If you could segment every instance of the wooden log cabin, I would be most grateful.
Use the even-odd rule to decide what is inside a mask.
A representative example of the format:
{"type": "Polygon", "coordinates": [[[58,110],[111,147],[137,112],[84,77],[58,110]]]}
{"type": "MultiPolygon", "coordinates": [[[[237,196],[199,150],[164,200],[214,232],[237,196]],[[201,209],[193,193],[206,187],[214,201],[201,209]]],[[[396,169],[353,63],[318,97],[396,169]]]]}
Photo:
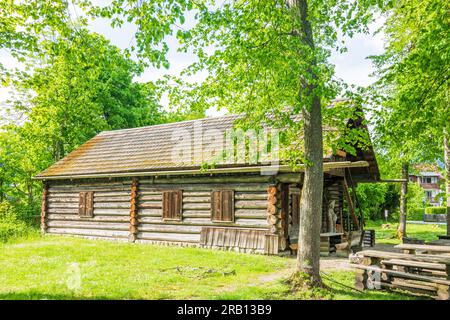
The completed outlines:
{"type": "MultiPolygon", "coordinates": [[[[277,254],[288,249],[290,244],[297,239],[299,219],[299,202],[303,174],[301,169],[293,170],[281,161],[274,170],[273,164],[265,162],[258,157],[254,163],[243,160],[217,162],[205,169],[204,164],[218,159],[217,147],[225,145],[226,133],[230,132],[239,116],[220,117],[151,126],[139,128],[102,132],[34,178],[44,181],[44,188],[42,204],[41,228],[43,233],[120,240],[141,243],[193,246],[267,254],[277,254]]],[[[372,182],[380,178],[373,150],[369,148],[364,151],[359,149],[356,156],[350,156],[343,152],[330,153],[325,156],[325,172],[322,229],[323,234],[347,232],[358,227],[358,219],[347,183],[372,182]],[[345,202],[350,210],[343,210],[345,202]]]]}

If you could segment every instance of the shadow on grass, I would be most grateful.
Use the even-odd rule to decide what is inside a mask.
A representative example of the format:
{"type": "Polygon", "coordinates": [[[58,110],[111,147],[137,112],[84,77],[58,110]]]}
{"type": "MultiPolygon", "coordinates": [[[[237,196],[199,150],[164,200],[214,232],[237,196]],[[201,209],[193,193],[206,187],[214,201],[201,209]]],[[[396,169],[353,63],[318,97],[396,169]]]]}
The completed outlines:
{"type": "Polygon", "coordinates": [[[338,301],[340,296],[345,296],[345,299],[356,300],[432,300],[432,297],[422,296],[416,296],[401,292],[389,290],[382,290],[374,291],[368,290],[360,292],[355,290],[351,290],[342,288],[342,289],[333,288],[331,291],[337,298],[338,301]]]}

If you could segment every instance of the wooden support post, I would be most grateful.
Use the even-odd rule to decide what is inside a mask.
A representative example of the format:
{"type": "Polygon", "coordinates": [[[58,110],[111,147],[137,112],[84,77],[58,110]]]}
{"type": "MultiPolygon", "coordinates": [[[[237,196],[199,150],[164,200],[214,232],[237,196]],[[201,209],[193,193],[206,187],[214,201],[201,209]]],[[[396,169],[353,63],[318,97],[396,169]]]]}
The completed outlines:
{"type": "Polygon", "coordinates": [[[45,234],[47,226],[47,219],[48,195],[48,183],[44,182],[43,189],[42,197],[41,216],[40,225],[41,233],[44,234],[45,234]]]}
{"type": "Polygon", "coordinates": [[[267,214],[267,219],[269,226],[269,232],[272,234],[278,235],[279,243],[278,247],[282,250],[286,250],[287,244],[286,238],[284,235],[284,231],[282,225],[282,221],[280,218],[280,212],[279,208],[280,204],[280,193],[277,186],[269,186],[267,190],[268,195],[267,214]]]}
{"type": "MultiPolygon", "coordinates": [[[[356,269],[355,278],[355,288],[359,290],[371,290],[375,289],[380,284],[376,282],[381,281],[381,277],[378,277],[374,272],[362,269],[356,269]]],[[[355,259],[357,259],[358,264],[365,266],[371,266],[373,265],[380,266],[381,259],[369,257],[359,257],[355,259]]]]}
{"type": "Polygon", "coordinates": [[[366,270],[358,269],[356,270],[355,271],[355,288],[358,290],[364,290],[368,289],[367,285],[368,281],[368,274],[366,270]]]}
{"type": "MultiPolygon", "coordinates": [[[[270,186],[267,191],[268,195],[267,212],[267,220],[269,224],[270,227],[275,226],[278,220],[277,213],[277,205],[276,207],[277,201],[277,190],[276,186],[270,186]]],[[[276,233],[276,229],[271,228],[272,232],[270,233],[276,233]]]]}
{"type": "Polygon", "coordinates": [[[437,284],[437,300],[450,300],[450,293],[449,286],[445,285],[437,284]]]}
{"type": "Polygon", "coordinates": [[[280,213],[281,223],[281,227],[283,231],[283,236],[285,239],[286,245],[287,247],[287,241],[289,230],[289,185],[285,183],[282,183],[280,187],[281,192],[280,207],[281,209],[280,213]]]}
{"type": "Polygon", "coordinates": [[[349,210],[353,223],[357,228],[359,231],[359,222],[357,218],[355,213],[355,209],[353,201],[350,194],[348,184],[347,185],[347,181],[344,177],[343,183],[344,193],[348,204],[349,210]]]}
{"type": "Polygon", "coordinates": [[[139,182],[138,178],[134,178],[132,182],[131,188],[130,209],[130,223],[129,232],[130,230],[129,238],[129,242],[135,242],[137,238],[138,228],[138,215],[137,217],[138,209],[138,190],[139,182]]]}

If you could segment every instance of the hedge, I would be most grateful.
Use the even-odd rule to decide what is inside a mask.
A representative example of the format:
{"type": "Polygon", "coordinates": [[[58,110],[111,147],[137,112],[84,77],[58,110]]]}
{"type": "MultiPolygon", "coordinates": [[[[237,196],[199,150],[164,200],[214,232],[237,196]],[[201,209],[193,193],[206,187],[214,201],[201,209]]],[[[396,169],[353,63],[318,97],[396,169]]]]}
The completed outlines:
{"type": "Polygon", "coordinates": [[[447,212],[447,207],[428,207],[425,209],[425,213],[428,214],[446,214],[447,212]]]}
{"type": "Polygon", "coordinates": [[[425,213],[425,209],[421,208],[413,208],[409,210],[408,211],[407,216],[407,220],[414,221],[422,221],[425,213]]]}

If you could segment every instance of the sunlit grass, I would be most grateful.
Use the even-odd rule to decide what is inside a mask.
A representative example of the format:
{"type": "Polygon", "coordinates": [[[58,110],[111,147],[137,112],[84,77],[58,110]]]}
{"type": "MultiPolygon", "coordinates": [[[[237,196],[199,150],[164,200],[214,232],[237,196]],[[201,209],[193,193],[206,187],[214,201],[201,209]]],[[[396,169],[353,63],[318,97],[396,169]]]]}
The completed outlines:
{"type": "Polygon", "coordinates": [[[404,295],[382,292],[358,292],[352,289],[355,275],[350,271],[331,271],[324,276],[324,281],[331,289],[314,292],[302,292],[293,294],[285,280],[294,268],[295,259],[269,256],[253,255],[193,248],[167,247],[151,245],[133,244],[66,237],[45,236],[0,245],[0,299],[253,299],[406,299],[404,295]]]}
{"type": "MultiPolygon", "coordinates": [[[[430,224],[417,224],[407,223],[407,237],[415,238],[426,241],[430,241],[437,240],[439,235],[443,235],[446,234],[446,225],[430,224]]],[[[398,223],[387,222],[379,221],[367,221],[365,229],[374,229],[376,233],[376,242],[384,244],[399,244],[400,240],[395,237],[396,232],[398,223]]]]}

